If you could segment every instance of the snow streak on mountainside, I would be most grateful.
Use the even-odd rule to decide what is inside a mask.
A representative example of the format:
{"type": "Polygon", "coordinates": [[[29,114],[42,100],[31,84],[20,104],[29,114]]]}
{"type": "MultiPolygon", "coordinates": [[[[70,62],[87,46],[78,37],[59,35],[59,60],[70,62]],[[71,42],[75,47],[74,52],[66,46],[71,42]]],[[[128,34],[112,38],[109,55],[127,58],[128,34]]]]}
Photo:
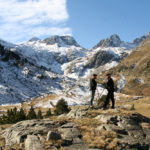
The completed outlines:
{"type": "Polygon", "coordinates": [[[104,43],[99,47],[97,46],[93,49],[87,49],[83,48],[77,43],[73,37],[69,36],[53,36],[49,38],[42,40],[35,37],[25,43],[18,45],[13,44],[0,40],[0,104],[13,103],[18,103],[36,97],[47,94],[53,93],[67,96],[70,93],[75,96],[74,101],[72,104],[76,103],[77,99],[82,102],[85,96],[88,91],[88,83],[85,79],[88,75],[92,73],[96,70],[103,71],[115,66],[135,48],[139,44],[131,43],[126,43],[121,41],[117,35],[113,35],[107,40],[99,43],[104,43]]]}

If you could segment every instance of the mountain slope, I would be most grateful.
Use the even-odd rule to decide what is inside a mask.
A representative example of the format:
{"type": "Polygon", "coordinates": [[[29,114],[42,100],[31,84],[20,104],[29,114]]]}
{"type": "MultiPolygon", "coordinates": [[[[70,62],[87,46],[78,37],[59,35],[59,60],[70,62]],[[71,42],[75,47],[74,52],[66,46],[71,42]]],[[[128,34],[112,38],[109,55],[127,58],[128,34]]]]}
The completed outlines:
{"type": "Polygon", "coordinates": [[[150,96],[150,75],[149,77],[150,71],[150,37],[149,37],[138,47],[126,58],[115,68],[111,71],[113,71],[115,76],[117,77],[121,75],[119,74],[123,74],[124,75],[126,80],[126,84],[122,91],[124,93],[128,94],[141,95],[150,96]]]}
{"type": "Polygon", "coordinates": [[[0,47],[0,99],[0,104],[13,103],[19,103],[22,101],[43,95],[47,94],[52,93],[55,91],[59,92],[61,90],[68,84],[69,87],[69,85],[73,85],[72,80],[66,77],[64,77],[56,73],[54,73],[50,71],[41,65],[41,66],[35,63],[33,57],[26,57],[26,55],[21,54],[21,51],[16,51],[18,50],[18,46],[14,45],[11,45],[8,43],[1,42],[0,47]],[[61,85],[61,81],[62,83],[64,78],[66,81],[66,85],[61,85]]]}
{"type": "Polygon", "coordinates": [[[119,62],[129,55],[131,52],[138,44],[128,43],[121,41],[118,35],[112,35],[111,37],[105,40],[100,41],[95,47],[87,52],[85,57],[77,59],[67,64],[67,63],[63,65],[64,74],[74,78],[82,77],[86,77],[85,78],[90,75],[91,75],[91,72],[102,72],[107,70],[111,68],[116,66],[119,62]]]}

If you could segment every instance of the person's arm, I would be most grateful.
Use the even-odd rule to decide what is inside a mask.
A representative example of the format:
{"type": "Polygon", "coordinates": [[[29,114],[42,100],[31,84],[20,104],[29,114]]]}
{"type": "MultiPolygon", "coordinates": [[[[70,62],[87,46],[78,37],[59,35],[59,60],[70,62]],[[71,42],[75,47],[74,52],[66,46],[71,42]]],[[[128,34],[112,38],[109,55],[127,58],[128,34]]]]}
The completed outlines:
{"type": "Polygon", "coordinates": [[[93,85],[92,79],[90,79],[90,89],[92,89],[93,85]]]}

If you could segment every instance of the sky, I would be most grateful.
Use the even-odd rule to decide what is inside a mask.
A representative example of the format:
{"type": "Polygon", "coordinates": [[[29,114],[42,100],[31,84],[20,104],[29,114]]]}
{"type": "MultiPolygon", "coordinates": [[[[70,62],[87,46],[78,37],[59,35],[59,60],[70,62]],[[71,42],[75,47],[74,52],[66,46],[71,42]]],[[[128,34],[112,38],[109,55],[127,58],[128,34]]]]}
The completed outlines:
{"type": "Polygon", "coordinates": [[[149,20],[150,12],[149,8],[150,4],[150,0],[0,0],[0,38],[7,41],[14,43],[19,43],[24,42],[28,40],[33,37],[38,37],[42,39],[49,37],[53,35],[72,35],[76,40],[79,44],[86,48],[91,48],[96,45],[99,41],[108,37],[113,34],[118,34],[122,40],[130,42],[134,39],[143,35],[150,31],[150,18],[149,20]]]}

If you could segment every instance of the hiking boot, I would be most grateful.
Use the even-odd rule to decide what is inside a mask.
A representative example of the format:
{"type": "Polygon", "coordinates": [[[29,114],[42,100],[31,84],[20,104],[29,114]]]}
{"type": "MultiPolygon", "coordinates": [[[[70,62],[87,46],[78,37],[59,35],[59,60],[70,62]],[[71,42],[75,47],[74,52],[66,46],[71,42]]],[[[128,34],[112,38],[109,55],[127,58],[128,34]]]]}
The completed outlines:
{"type": "Polygon", "coordinates": [[[105,108],[104,106],[103,110],[107,110],[106,106],[105,108]]]}
{"type": "Polygon", "coordinates": [[[95,108],[91,105],[90,107],[89,105],[89,109],[93,109],[95,108]]]}
{"type": "Polygon", "coordinates": [[[111,109],[115,109],[114,105],[113,107],[112,105],[111,109]]]}
{"type": "Polygon", "coordinates": [[[88,109],[92,109],[93,107],[91,104],[88,108],[88,109]]]}

